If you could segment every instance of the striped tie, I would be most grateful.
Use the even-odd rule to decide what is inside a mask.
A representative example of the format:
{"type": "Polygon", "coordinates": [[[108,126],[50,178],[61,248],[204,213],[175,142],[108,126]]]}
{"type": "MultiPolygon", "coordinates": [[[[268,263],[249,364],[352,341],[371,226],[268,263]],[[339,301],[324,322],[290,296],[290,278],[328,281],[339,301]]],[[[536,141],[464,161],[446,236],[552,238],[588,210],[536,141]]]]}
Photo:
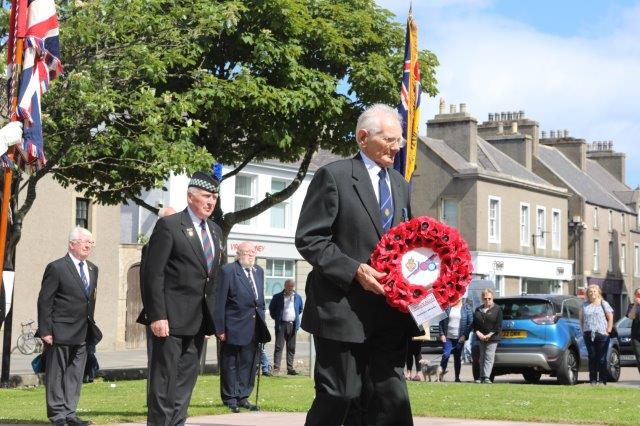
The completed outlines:
{"type": "Polygon", "coordinates": [[[203,250],[207,264],[207,271],[210,272],[212,271],[214,258],[212,245],[209,237],[207,231],[206,225],[206,221],[202,220],[200,224],[202,239],[203,250]]]}
{"type": "Polygon", "coordinates": [[[379,179],[379,201],[382,225],[382,227],[385,232],[389,230],[391,226],[393,219],[393,203],[391,193],[388,185],[386,181],[386,169],[382,168],[378,173],[379,179]]]}
{"type": "Polygon", "coordinates": [[[84,289],[84,291],[87,297],[89,296],[90,292],[90,285],[83,268],[84,262],[80,261],[78,265],[79,265],[80,276],[83,283],[84,289]]]}

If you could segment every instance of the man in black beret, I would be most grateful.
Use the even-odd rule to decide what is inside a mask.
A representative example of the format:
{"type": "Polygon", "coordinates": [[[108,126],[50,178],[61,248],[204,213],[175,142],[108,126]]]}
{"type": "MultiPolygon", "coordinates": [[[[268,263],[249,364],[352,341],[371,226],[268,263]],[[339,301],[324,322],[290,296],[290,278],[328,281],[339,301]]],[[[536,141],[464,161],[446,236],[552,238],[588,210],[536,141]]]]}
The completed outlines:
{"type": "Polygon", "coordinates": [[[218,200],[219,182],[206,172],[195,172],[190,180],[187,193],[188,207],[180,213],[160,218],[156,224],[148,244],[146,259],[143,266],[143,303],[153,335],[152,351],[149,366],[148,414],[147,423],[151,425],[177,425],[185,423],[189,402],[197,376],[198,364],[205,335],[214,335],[213,317],[215,284],[224,248],[221,243],[222,231],[210,218],[218,200]]]}

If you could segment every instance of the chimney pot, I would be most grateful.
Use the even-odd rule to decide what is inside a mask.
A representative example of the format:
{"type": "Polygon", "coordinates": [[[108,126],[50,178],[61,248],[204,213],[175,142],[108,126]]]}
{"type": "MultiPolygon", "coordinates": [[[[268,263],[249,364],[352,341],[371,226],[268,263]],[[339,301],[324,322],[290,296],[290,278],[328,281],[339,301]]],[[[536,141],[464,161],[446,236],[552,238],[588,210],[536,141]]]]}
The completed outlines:
{"type": "Polygon", "coordinates": [[[566,129],[564,131],[564,137],[567,138],[569,137],[569,131],[570,130],[566,129]]]}
{"type": "Polygon", "coordinates": [[[523,119],[525,118],[525,114],[524,110],[520,110],[519,113],[519,119],[523,119]]]}
{"type": "Polygon", "coordinates": [[[551,130],[550,133],[550,138],[552,138],[552,139],[556,138],[556,132],[553,130],[551,130]]]}
{"type": "Polygon", "coordinates": [[[517,111],[513,111],[512,114],[512,119],[517,120],[519,117],[519,115],[517,111]]]}
{"type": "Polygon", "coordinates": [[[499,134],[503,134],[504,132],[504,125],[502,121],[500,121],[498,125],[498,128],[497,133],[499,134]]]}
{"type": "Polygon", "coordinates": [[[546,131],[541,131],[541,137],[542,139],[546,139],[547,135],[546,131]]]}
{"type": "Polygon", "coordinates": [[[452,114],[456,113],[456,109],[457,109],[455,104],[451,104],[450,107],[450,113],[452,114]]]}
{"type": "Polygon", "coordinates": [[[495,112],[494,115],[495,122],[496,121],[500,121],[500,114],[499,112],[495,112]]]}
{"type": "Polygon", "coordinates": [[[503,120],[504,122],[507,118],[507,116],[506,112],[501,112],[500,114],[502,122],[503,120]]]}
{"type": "Polygon", "coordinates": [[[465,103],[460,103],[460,111],[461,113],[465,113],[469,112],[467,110],[467,104],[465,103]]]}
{"type": "Polygon", "coordinates": [[[517,121],[513,121],[511,124],[511,130],[514,134],[518,133],[518,123],[517,121]]]}
{"type": "Polygon", "coordinates": [[[505,113],[507,114],[507,119],[508,121],[512,120],[512,113],[510,112],[505,113]]]}
{"type": "Polygon", "coordinates": [[[602,143],[601,141],[597,141],[597,150],[600,151],[602,150],[602,143]]]}
{"type": "Polygon", "coordinates": [[[488,116],[488,121],[491,122],[493,121],[493,113],[489,113],[488,116]]]}
{"type": "Polygon", "coordinates": [[[444,98],[440,98],[439,103],[439,114],[443,114],[445,113],[446,105],[444,98]]]}
{"type": "Polygon", "coordinates": [[[562,130],[558,129],[556,133],[557,134],[557,138],[562,138],[562,130]]]}
{"type": "Polygon", "coordinates": [[[608,143],[608,148],[611,152],[613,149],[613,141],[609,140],[608,143]]]}

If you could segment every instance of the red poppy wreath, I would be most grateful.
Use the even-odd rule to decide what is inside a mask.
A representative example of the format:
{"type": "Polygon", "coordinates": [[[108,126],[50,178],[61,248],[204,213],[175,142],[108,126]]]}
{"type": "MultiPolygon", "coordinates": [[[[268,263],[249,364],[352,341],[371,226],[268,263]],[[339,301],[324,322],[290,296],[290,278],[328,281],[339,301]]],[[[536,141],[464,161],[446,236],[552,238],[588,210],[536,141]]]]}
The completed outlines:
{"type": "Polygon", "coordinates": [[[371,256],[371,264],[374,269],[387,274],[380,281],[386,293],[387,303],[403,312],[408,312],[408,306],[422,301],[429,293],[433,293],[440,306],[445,309],[464,296],[473,268],[467,243],[462,238],[456,229],[426,216],[421,216],[401,223],[391,229],[383,236],[371,256]]]}

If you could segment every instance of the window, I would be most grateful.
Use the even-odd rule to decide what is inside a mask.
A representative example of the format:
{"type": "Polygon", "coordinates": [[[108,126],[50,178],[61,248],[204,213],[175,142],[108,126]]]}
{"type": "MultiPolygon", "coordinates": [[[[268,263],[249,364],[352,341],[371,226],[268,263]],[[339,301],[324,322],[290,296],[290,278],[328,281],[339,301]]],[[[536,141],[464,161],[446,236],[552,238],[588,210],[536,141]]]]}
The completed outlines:
{"type": "Polygon", "coordinates": [[[526,247],[530,245],[529,241],[530,237],[530,215],[529,204],[521,203],[520,206],[520,245],[526,247]]]}
{"type": "Polygon", "coordinates": [[[626,269],[625,265],[626,261],[626,244],[621,244],[620,255],[620,271],[623,275],[624,274],[626,273],[626,269]]]}
{"type": "Polygon", "coordinates": [[[608,231],[611,232],[612,232],[613,228],[613,212],[610,210],[609,209],[608,216],[608,231]]]}
{"type": "Polygon", "coordinates": [[[613,271],[613,242],[611,241],[609,241],[608,248],[608,271],[613,271]]]}
{"type": "Polygon", "coordinates": [[[443,198],[441,205],[441,221],[448,224],[452,227],[457,228],[458,226],[458,220],[457,216],[458,204],[456,200],[452,199],[443,198]]]}
{"type": "Polygon", "coordinates": [[[284,282],[288,279],[295,279],[295,266],[293,260],[267,259],[266,261],[265,278],[265,299],[271,299],[273,295],[281,292],[284,288],[284,282]]]}
{"type": "Polygon", "coordinates": [[[626,233],[626,216],[623,212],[621,215],[621,233],[626,233]]]}
{"type": "MultiPolygon", "coordinates": [[[[235,206],[234,211],[242,210],[251,207],[254,203],[255,192],[254,187],[254,179],[252,176],[244,175],[237,175],[235,179],[235,206]]],[[[248,220],[238,223],[242,225],[250,225],[251,221],[248,220]]]]}
{"type": "MultiPolygon", "coordinates": [[[[289,202],[286,200],[270,208],[270,219],[272,228],[283,229],[287,228],[288,220],[289,202]]],[[[271,194],[279,192],[285,188],[289,183],[283,180],[272,179],[271,184],[271,194]]]]}
{"type": "Polygon", "coordinates": [[[489,242],[500,243],[500,198],[496,197],[489,197],[489,216],[488,220],[489,234],[489,242]]]}
{"type": "Polygon", "coordinates": [[[598,229],[599,228],[598,223],[598,207],[594,207],[593,216],[593,227],[594,229],[598,229]]]}
{"type": "Polygon", "coordinates": [[[597,240],[594,240],[593,253],[593,271],[595,272],[599,271],[599,240],[595,239],[597,240]]]}
{"type": "Polygon", "coordinates": [[[547,248],[546,247],[546,209],[543,207],[537,207],[536,220],[536,247],[543,249],[547,248]]]}
{"type": "Polygon", "coordinates": [[[640,246],[635,244],[634,249],[634,275],[636,276],[640,276],[640,246]]]}
{"type": "Polygon", "coordinates": [[[88,199],[84,198],[76,198],[76,207],[75,222],[76,226],[82,227],[89,230],[89,206],[90,204],[88,199]]]}
{"type": "Polygon", "coordinates": [[[552,250],[559,251],[561,247],[561,216],[559,210],[554,209],[552,212],[552,250]]]}

